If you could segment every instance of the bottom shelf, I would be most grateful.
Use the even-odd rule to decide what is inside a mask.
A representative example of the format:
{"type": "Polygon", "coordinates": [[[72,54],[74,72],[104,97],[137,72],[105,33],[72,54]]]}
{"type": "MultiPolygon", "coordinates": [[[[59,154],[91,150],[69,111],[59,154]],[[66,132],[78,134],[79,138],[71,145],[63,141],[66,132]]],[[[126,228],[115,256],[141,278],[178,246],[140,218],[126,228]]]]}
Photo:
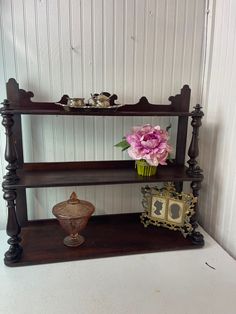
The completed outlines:
{"type": "Polygon", "coordinates": [[[19,266],[40,264],[78,260],[94,258],[98,258],[152,252],[196,248],[200,247],[191,243],[190,239],[185,239],[179,231],[172,231],[161,227],[149,226],[146,228],[142,225],[139,218],[140,214],[119,214],[117,215],[93,216],[89,222],[86,228],[82,233],[86,239],[85,243],[76,248],[69,248],[63,245],[63,239],[66,235],[56,220],[43,220],[29,222],[28,226],[23,228],[21,234],[22,238],[23,254],[20,261],[9,266],[19,266]]]}

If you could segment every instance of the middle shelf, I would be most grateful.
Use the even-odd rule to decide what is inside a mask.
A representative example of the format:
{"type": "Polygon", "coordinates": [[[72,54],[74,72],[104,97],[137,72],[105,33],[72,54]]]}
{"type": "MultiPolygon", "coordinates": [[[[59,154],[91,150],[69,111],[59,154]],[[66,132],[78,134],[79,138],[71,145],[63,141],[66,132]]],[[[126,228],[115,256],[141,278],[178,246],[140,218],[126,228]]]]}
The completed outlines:
{"type": "Polygon", "coordinates": [[[78,186],[119,184],[142,183],[176,181],[201,181],[204,176],[194,177],[194,178],[186,174],[186,167],[180,165],[170,164],[166,166],[158,166],[157,173],[155,176],[147,177],[143,177],[138,175],[135,168],[135,162],[131,160],[123,161],[102,161],[80,162],[35,163],[25,163],[22,169],[18,169],[17,174],[20,180],[16,183],[8,186],[10,188],[15,188],[20,187],[24,188],[43,187],[78,186]]]}

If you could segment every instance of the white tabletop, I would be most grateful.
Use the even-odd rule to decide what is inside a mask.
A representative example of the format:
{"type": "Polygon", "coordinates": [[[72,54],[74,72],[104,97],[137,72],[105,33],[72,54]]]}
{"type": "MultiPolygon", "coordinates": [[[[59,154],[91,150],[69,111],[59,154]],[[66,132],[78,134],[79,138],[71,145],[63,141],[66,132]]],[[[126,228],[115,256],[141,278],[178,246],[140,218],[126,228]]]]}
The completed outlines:
{"type": "Polygon", "coordinates": [[[214,240],[204,233],[206,244],[204,248],[200,249],[170,252],[156,253],[99,259],[34,266],[29,266],[12,268],[6,267],[3,263],[3,255],[7,248],[5,231],[0,231],[0,313],[8,314],[52,314],[69,313],[88,314],[179,314],[236,314],[236,261],[227,254],[214,240]]]}

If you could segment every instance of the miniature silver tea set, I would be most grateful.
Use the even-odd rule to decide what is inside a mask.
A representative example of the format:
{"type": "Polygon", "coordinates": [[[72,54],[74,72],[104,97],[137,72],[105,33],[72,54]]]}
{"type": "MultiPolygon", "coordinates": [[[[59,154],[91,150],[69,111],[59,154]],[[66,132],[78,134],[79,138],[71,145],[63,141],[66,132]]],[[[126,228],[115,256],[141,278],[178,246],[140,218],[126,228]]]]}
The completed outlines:
{"type": "Polygon", "coordinates": [[[111,95],[111,94],[107,92],[103,92],[99,94],[91,94],[91,97],[89,98],[87,103],[85,103],[85,98],[72,98],[68,97],[67,99],[67,103],[66,104],[60,103],[55,103],[58,105],[62,106],[65,110],[69,110],[71,108],[86,108],[107,109],[111,109],[117,108],[122,106],[121,104],[117,104],[113,103],[119,98],[115,94],[111,95]]]}

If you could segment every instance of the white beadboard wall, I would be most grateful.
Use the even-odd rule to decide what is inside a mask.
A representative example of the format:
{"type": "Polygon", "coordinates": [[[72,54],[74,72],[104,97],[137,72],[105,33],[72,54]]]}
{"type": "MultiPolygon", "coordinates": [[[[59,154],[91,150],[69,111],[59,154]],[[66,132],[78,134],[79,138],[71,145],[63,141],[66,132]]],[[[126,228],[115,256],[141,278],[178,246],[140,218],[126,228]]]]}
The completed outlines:
{"type": "Polygon", "coordinates": [[[236,150],[235,145],[236,123],[236,104],[235,106],[236,95],[236,1],[232,0],[219,0],[215,2],[215,14],[210,14],[211,34],[211,40],[209,43],[209,54],[210,60],[206,77],[204,98],[203,102],[207,104],[202,133],[205,135],[201,137],[201,164],[204,170],[205,179],[203,183],[203,189],[201,193],[201,222],[208,232],[231,254],[236,258],[236,213],[235,209],[236,203],[236,167],[235,158],[236,150]]]}
{"type": "MultiPolygon", "coordinates": [[[[105,90],[118,94],[121,103],[136,102],[144,94],[153,103],[167,102],[168,97],[177,93],[184,84],[189,84],[192,89],[192,105],[199,103],[201,93],[205,5],[205,0],[48,0],[1,0],[0,5],[0,74],[0,99],[5,98],[5,82],[11,77],[15,77],[23,88],[34,92],[36,100],[47,100],[58,101],[63,93],[88,98],[91,93],[105,90]]],[[[141,117],[135,118],[86,117],[34,116],[24,116],[24,131],[25,161],[57,161],[80,160],[120,159],[128,157],[113,146],[131,126],[148,122],[159,123],[164,127],[171,122],[169,118],[154,119],[141,117]]],[[[96,214],[135,211],[140,210],[140,185],[127,185],[121,186],[33,189],[27,191],[29,214],[30,219],[51,217],[51,207],[56,203],[67,198],[73,189],[77,191],[80,197],[91,201],[97,206],[96,214]]],[[[5,139],[2,127],[1,132],[1,176],[4,172],[4,151],[5,139]]],[[[0,219],[0,227],[5,228],[6,216],[5,204],[0,197],[1,206],[0,219]]],[[[171,138],[174,145],[175,140],[176,124],[173,119],[171,138]]]]}

